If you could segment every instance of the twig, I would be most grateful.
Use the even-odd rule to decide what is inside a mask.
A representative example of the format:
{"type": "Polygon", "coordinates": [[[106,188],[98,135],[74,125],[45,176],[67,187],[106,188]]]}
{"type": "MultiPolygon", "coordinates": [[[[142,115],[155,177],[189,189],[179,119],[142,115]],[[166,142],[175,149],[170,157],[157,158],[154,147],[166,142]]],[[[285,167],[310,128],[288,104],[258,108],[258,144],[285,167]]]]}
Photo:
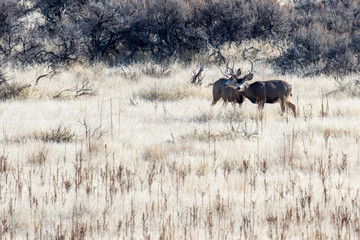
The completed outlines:
{"type": "Polygon", "coordinates": [[[202,73],[204,69],[206,63],[202,63],[198,71],[194,71],[193,74],[192,78],[191,83],[196,85],[200,85],[202,84],[202,80],[203,80],[205,76],[202,76],[202,73]]]}

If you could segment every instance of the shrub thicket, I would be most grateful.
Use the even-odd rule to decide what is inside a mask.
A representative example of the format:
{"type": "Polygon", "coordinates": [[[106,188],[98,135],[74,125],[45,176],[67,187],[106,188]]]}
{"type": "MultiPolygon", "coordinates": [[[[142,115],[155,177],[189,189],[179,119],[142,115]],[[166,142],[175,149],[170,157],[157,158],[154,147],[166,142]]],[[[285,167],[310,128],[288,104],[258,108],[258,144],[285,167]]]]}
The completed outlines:
{"type": "Polygon", "coordinates": [[[307,74],[358,72],[360,49],[360,10],[357,0],[341,1],[337,0],[323,1],[314,1],[296,0],[290,5],[281,5],[277,1],[253,0],[227,0],[223,1],[213,0],[155,0],[151,1],[139,0],[118,1],[108,0],[32,0],[23,1],[7,0],[0,3],[0,61],[4,63],[9,62],[24,65],[40,63],[46,63],[52,66],[82,62],[88,63],[103,62],[114,64],[125,64],[135,61],[151,60],[159,63],[174,60],[191,61],[196,54],[217,49],[229,43],[239,44],[246,40],[256,39],[275,42],[283,51],[280,57],[268,60],[282,72],[301,72],[307,74]]]}
{"type": "Polygon", "coordinates": [[[290,38],[291,44],[281,56],[275,60],[275,65],[285,72],[292,72],[297,70],[308,75],[316,75],[321,73],[328,74],[336,72],[337,73],[345,74],[359,71],[359,48],[360,26],[360,7],[356,1],[334,1],[319,1],[301,2],[295,5],[293,18],[292,21],[294,25],[292,38],[290,38]]]}

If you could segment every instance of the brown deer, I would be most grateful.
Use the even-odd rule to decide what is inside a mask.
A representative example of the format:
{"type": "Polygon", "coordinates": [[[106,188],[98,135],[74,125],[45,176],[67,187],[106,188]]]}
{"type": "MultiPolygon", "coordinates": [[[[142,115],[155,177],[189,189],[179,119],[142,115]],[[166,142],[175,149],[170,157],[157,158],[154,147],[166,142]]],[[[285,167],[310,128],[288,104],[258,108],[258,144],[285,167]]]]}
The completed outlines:
{"type": "MultiPolygon", "coordinates": [[[[240,92],[243,96],[247,98],[253,103],[258,104],[260,109],[262,109],[265,103],[274,103],[279,102],[281,107],[282,115],[285,111],[286,106],[292,109],[294,115],[296,118],[296,106],[290,102],[290,96],[292,96],[292,86],[288,83],[282,80],[257,81],[251,84],[246,82],[253,79],[246,76],[242,78],[238,78],[236,75],[232,74],[232,78],[225,82],[225,86],[235,89],[240,92]]],[[[253,70],[253,65],[251,62],[251,73],[247,75],[252,74],[253,70]]]]}
{"type": "Polygon", "coordinates": [[[227,62],[225,74],[220,70],[226,78],[221,78],[214,83],[213,86],[213,99],[212,106],[216,104],[220,99],[223,99],[225,106],[228,102],[232,102],[233,104],[238,103],[241,107],[241,105],[245,99],[244,98],[243,94],[240,93],[237,89],[229,87],[228,87],[224,84],[230,80],[237,79],[247,80],[245,79],[247,79],[251,80],[253,75],[252,73],[245,76],[246,77],[240,78],[241,73],[241,69],[239,68],[235,74],[232,67],[230,69],[227,62]]]}

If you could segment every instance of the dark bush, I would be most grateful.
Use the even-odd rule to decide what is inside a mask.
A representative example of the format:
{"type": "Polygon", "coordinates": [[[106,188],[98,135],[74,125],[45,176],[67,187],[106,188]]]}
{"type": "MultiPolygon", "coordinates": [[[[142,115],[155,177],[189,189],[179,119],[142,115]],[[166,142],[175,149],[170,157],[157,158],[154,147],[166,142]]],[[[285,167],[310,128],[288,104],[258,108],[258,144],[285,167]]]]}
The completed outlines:
{"type": "Polygon", "coordinates": [[[212,46],[220,46],[228,42],[238,42],[248,38],[251,26],[252,16],[249,3],[242,1],[233,1],[225,1],[221,2],[213,1],[207,1],[203,6],[197,7],[193,13],[192,20],[194,23],[194,27],[203,32],[206,39],[212,46]]]}
{"type": "Polygon", "coordinates": [[[232,43],[239,44],[245,40],[258,39],[270,41],[285,49],[279,58],[267,60],[273,63],[280,72],[311,74],[330,73],[334,72],[345,73],[358,72],[360,49],[360,8],[357,0],[341,1],[337,0],[321,1],[313,0],[309,1],[301,0],[293,1],[294,5],[280,5],[278,1],[254,0],[179,0],[155,0],[149,1],[129,0],[125,1],[103,0],[27,0],[25,5],[17,0],[5,0],[0,3],[0,62],[26,65],[43,63],[54,66],[79,62],[88,63],[103,62],[113,64],[126,64],[135,61],[143,62],[150,61],[161,63],[175,60],[192,61],[196,54],[216,51],[221,56],[220,50],[224,45],[232,43]]]}
{"type": "Polygon", "coordinates": [[[287,39],[289,34],[290,34],[291,28],[290,24],[289,17],[287,10],[279,7],[276,2],[266,1],[259,1],[256,7],[256,11],[251,11],[251,15],[255,16],[252,25],[251,34],[251,38],[271,39],[274,40],[283,39],[281,40],[287,39]]]}
{"type": "Polygon", "coordinates": [[[110,5],[106,4],[95,3],[87,5],[80,23],[80,31],[81,41],[79,44],[83,51],[84,50],[85,57],[91,62],[96,62],[105,60],[112,55],[116,53],[116,46],[118,42],[118,32],[119,24],[117,16],[116,8],[110,5]]]}
{"type": "Polygon", "coordinates": [[[24,36],[25,29],[24,24],[21,19],[25,15],[25,11],[24,7],[20,6],[15,0],[5,0],[0,3],[0,59],[1,63],[9,61],[14,61],[14,56],[16,56],[19,48],[21,48],[22,44],[24,43],[26,38],[24,36]]]}
{"type": "Polygon", "coordinates": [[[359,23],[359,6],[356,2],[338,1],[326,1],[322,2],[314,1],[306,2],[301,0],[295,7],[295,17],[292,24],[294,37],[292,43],[280,57],[275,59],[275,63],[280,71],[290,73],[299,72],[308,75],[340,73],[345,74],[359,71],[359,37],[360,32],[359,23]]]}

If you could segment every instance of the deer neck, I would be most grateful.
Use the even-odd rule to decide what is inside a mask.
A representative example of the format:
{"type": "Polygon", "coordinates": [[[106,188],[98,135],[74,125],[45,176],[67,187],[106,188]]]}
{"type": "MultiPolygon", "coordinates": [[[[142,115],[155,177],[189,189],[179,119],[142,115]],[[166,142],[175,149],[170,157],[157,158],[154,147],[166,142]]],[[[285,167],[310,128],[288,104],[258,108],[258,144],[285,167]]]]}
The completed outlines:
{"type": "Polygon", "coordinates": [[[248,98],[249,97],[252,95],[250,91],[249,90],[249,85],[248,83],[244,83],[242,89],[240,90],[240,94],[241,93],[246,97],[248,98]]]}
{"type": "Polygon", "coordinates": [[[250,101],[254,103],[255,101],[256,103],[256,99],[257,99],[253,92],[252,91],[251,92],[249,88],[250,84],[246,83],[244,83],[244,86],[242,90],[240,90],[240,91],[244,97],[248,98],[250,101]]]}

